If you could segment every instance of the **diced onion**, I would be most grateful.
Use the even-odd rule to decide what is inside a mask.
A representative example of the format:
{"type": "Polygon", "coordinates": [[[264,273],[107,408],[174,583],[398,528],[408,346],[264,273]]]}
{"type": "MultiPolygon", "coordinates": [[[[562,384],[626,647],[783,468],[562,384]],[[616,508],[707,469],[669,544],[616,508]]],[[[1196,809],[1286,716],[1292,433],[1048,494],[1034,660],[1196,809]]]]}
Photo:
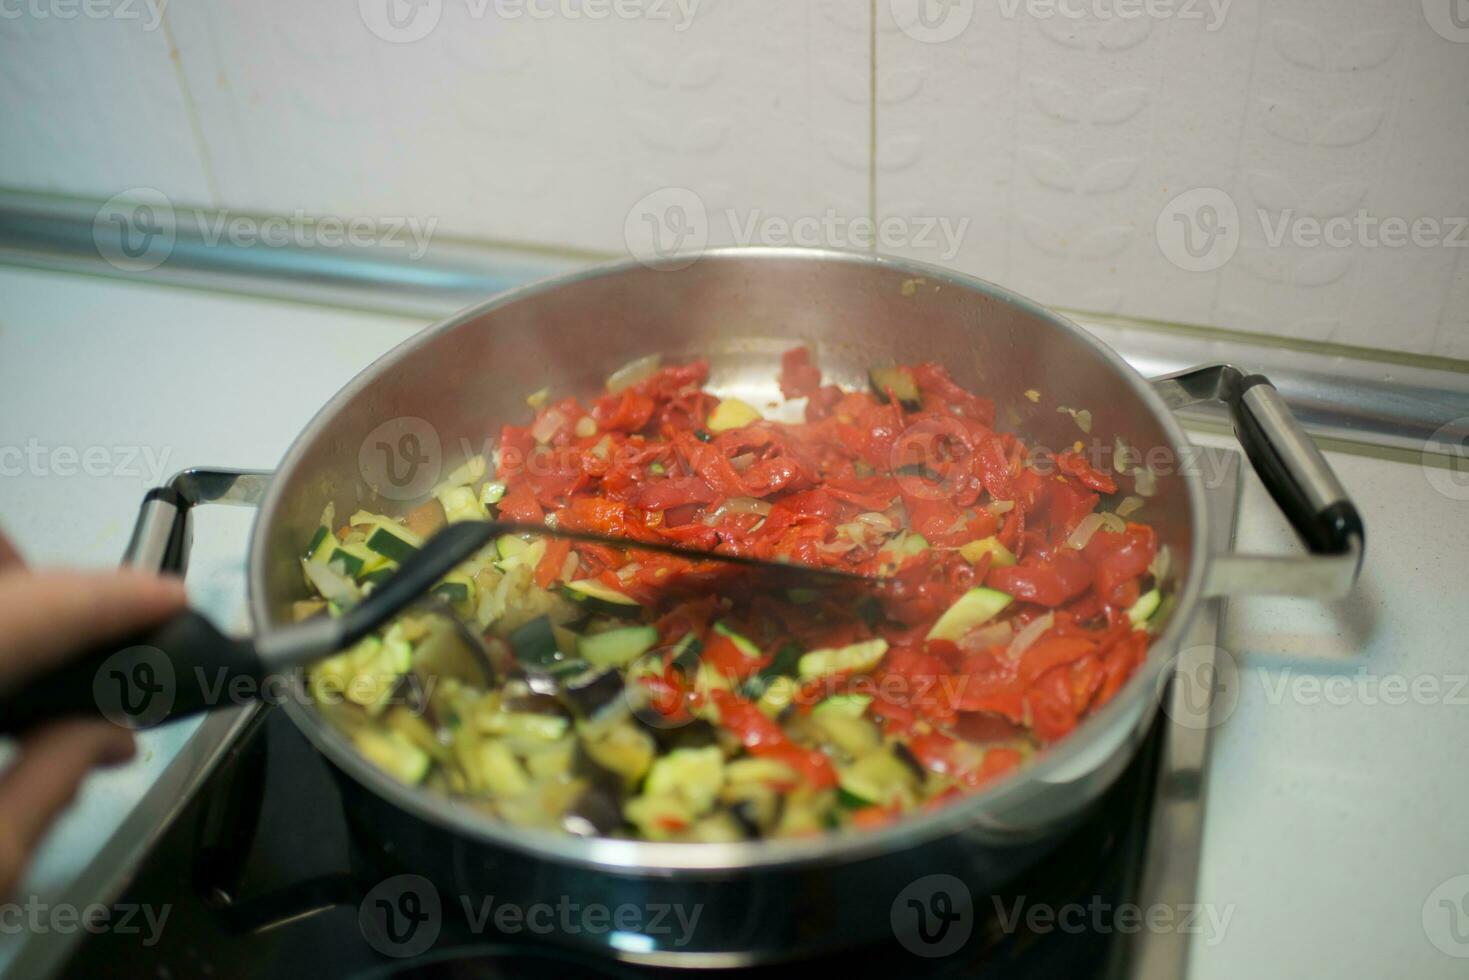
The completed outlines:
{"type": "Polygon", "coordinates": [[[559,573],[558,578],[564,581],[572,581],[579,566],[579,557],[575,551],[569,553],[559,573]]]}
{"type": "Polygon", "coordinates": [[[558,409],[550,409],[537,418],[530,428],[530,433],[537,443],[545,443],[549,441],[567,420],[565,415],[558,409]]]}
{"type": "Polygon", "coordinates": [[[733,457],[730,461],[732,467],[738,472],[744,472],[756,461],[756,457],[754,453],[746,453],[733,457]]]}
{"type": "Polygon", "coordinates": [[[1011,500],[994,500],[985,508],[991,513],[997,516],[1001,516],[1010,512],[1015,507],[1015,501],[1011,500]]]}
{"type": "Polygon", "coordinates": [[[606,387],[608,391],[615,394],[647,378],[657,371],[661,364],[661,355],[656,353],[632,360],[612,373],[606,380],[606,387]]]}
{"type": "Polygon", "coordinates": [[[1134,472],[1135,482],[1134,487],[1137,494],[1143,497],[1151,497],[1157,492],[1157,477],[1151,470],[1145,467],[1139,467],[1134,472]]]}
{"type": "Polygon", "coordinates": [[[855,518],[856,522],[868,525],[883,533],[891,533],[897,529],[891,518],[881,512],[864,512],[855,518]]]}
{"type": "Polygon", "coordinates": [[[324,599],[344,605],[355,603],[362,595],[354,582],[326,564],[314,561],[303,560],[302,564],[304,573],[309,582],[324,599]]]}
{"type": "Polygon", "coordinates": [[[1171,549],[1166,545],[1162,545],[1158,549],[1154,559],[1149,567],[1149,571],[1157,581],[1161,582],[1166,579],[1171,566],[1171,549]]]}
{"type": "Polygon", "coordinates": [[[704,518],[703,523],[712,526],[718,523],[724,516],[732,514],[756,514],[763,517],[769,514],[772,506],[769,502],[751,497],[734,497],[727,500],[704,518]]]}
{"type": "Polygon", "coordinates": [[[817,550],[824,554],[841,555],[851,551],[857,545],[849,539],[844,539],[839,537],[837,540],[827,543],[817,543],[815,546],[817,550]]]}
{"type": "Polygon", "coordinates": [[[1103,515],[1096,513],[1085,515],[1066,540],[1066,545],[1071,548],[1079,550],[1085,548],[1097,531],[1103,526],[1104,520],[1103,515]]]}
{"type": "Polygon", "coordinates": [[[1102,522],[1103,529],[1114,533],[1120,533],[1126,530],[1126,523],[1119,515],[1109,512],[1101,512],[1102,522]]]}
{"type": "Polygon", "coordinates": [[[1009,620],[1005,620],[984,625],[970,631],[960,638],[958,645],[967,652],[978,652],[1002,644],[1007,644],[1013,637],[1013,628],[1009,620]]]}
{"type": "Polygon", "coordinates": [[[1054,625],[1054,613],[1049,612],[1030,623],[1014,636],[1007,651],[1008,657],[1015,658],[1021,656],[1054,625]]]}
{"type": "Polygon", "coordinates": [[[1116,514],[1121,517],[1126,517],[1140,509],[1144,504],[1144,500],[1136,496],[1128,496],[1119,503],[1116,509],[1116,514]]]}
{"type": "Polygon", "coordinates": [[[579,418],[574,428],[575,435],[579,438],[589,438],[597,433],[598,427],[596,421],[589,415],[579,418]]]}

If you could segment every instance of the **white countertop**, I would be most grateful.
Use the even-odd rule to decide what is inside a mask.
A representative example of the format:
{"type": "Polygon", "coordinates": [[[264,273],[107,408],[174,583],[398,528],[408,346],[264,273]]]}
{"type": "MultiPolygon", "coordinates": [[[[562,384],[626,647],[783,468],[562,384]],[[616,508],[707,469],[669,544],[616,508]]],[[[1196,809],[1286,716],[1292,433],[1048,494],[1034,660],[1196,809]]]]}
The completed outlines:
{"type": "MultiPolygon", "coordinates": [[[[1367,563],[1357,596],[1332,606],[1279,598],[1234,601],[1223,646],[1239,659],[1238,705],[1215,733],[1199,898],[1228,919],[1222,938],[1195,936],[1190,975],[1198,980],[1263,976],[1461,977],[1469,966],[1433,944],[1469,957],[1469,877],[1434,892],[1444,881],[1469,873],[1469,839],[1461,824],[1469,799],[1462,763],[1469,750],[1469,632],[1469,502],[1439,495],[1418,465],[1333,453],[1331,461],[1359,504],[1368,529],[1367,563]],[[1438,899],[1465,900],[1457,934],[1438,899]],[[1398,681],[1375,682],[1401,675],[1409,704],[1388,703],[1398,681]]],[[[0,456],[0,523],[33,564],[115,565],[145,489],[186,465],[270,467],[321,404],[359,369],[422,326],[422,321],[0,267],[0,455],[13,446],[25,452],[0,456]],[[88,474],[62,447],[92,455],[88,474]]],[[[53,834],[21,894],[61,895],[106,839],[105,822],[155,776],[189,731],[179,726],[143,736],[144,753],[126,769],[92,778],[75,810],[53,834]]],[[[207,507],[198,512],[189,584],[196,603],[227,626],[244,627],[243,570],[251,511],[207,507]]],[[[1292,547],[1291,534],[1252,476],[1247,479],[1239,545],[1277,552],[1292,547]]],[[[0,934],[0,971],[23,937],[0,934]]]]}

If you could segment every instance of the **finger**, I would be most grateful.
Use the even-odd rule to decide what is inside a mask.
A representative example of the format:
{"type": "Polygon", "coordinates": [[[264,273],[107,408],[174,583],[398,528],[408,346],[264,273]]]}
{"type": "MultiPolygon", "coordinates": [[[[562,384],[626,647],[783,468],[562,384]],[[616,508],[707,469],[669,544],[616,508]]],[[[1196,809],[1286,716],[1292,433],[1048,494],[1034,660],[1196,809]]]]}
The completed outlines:
{"type": "Polygon", "coordinates": [[[134,746],[131,732],[106,722],[88,720],[60,722],[34,731],[21,742],[17,759],[0,778],[0,898],[11,896],[29,862],[29,857],[53,821],[71,803],[85,775],[97,765],[116,765],[132,757],[134,746]]]}
{"type": "Polygon", "coordinates": [[[0,570],[5,570],[15,567],[24,567],[24,562],[20,554],[6,535],[0,531],[0,570]]]}
{"type": "Polygon", "coordinates": [[[181,610],[188,600],[181,580],[127,569],[105,572],[46,571],[37,573],[11,569],[0,573],[0,621],[6,625],[0,637],[0,676],[15,677],[63,660],[67,655],[109,640],[120,640],[181,610]]]}

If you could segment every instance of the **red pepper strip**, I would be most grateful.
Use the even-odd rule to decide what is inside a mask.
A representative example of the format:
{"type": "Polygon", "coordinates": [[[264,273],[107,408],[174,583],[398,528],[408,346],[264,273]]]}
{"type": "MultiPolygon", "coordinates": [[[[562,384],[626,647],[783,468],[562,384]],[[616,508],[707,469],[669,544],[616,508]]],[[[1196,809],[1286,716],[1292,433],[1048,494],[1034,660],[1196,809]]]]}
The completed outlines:
{"type": "Polygon", "coordinates": [[[1113,494],[1118,490],[1115,480],[1093,468],[1082,455],[1070,451],[1054,456],[1059,471],[1075,478],[1088,488],[1103,494],[1113,494]]]}
{"type": "Polygon", "coordinates": [[[1024,696],[1024,704],[1032,730],[1042,741],[1051,742],[1062,738],[1076,726],[1077,716],[1073,706],[1068,669],[1056,668],[1044,675],[1024,696]]]}
{"type": "MultiPolygon", "coordinates": [[[[1129,597],[1129,593],[1125,588],[1126,584],[1146,572],[1156,554],[1156,539],[1152,529],[1143,525],[1129,524],[1126,529],[1122,545],[1099,561],[1095,569],[1095,580],[1096,592],[1103,600],[1116,605],[1122,605],[1129,597]]],[[[1130,597],[1135,601],[1136,595],[1130,597]]]]}
{"type": "Polygon", "coordinates": [[[879,805],[872,805],[852,811],[850,818],[852,825],[860,829],[873,829],[889,824],[897,813],[896,809],[889,809],[879,805]]]}
{"type": "Polygon", "coordinates": [[[528,484],[521,483],[509,489],[498,505],[498,512],[501,517],[524,523],[543,523],[545,513],[537,501],[534,492],[528,484]]]}
{"type": "Polygon", "coordinates": [[[815,789],[825,789],[836,785],[835,771],[830,760],[823,752],[798,745],[791,740],[779,724],[762,713],[757,706],[728,691],[714,690],[709,693],[719,711],[722,726],[733,733],[752,755],[776,759],[792,766],[803,776],[805,784],[815,789]]]}
{"type": "Polygon", "coordinates": [[[1073,662],[1093,652],[1096,647],[1092,641],[1076,637],[1056,637],[1048,636],[1042,638],[1029,647],[1022,656],[1018,672],[1017,681],[1021,687],[1029,687],[1040,677],[1055,667],[1073,662]]]}
{"type": "Polygon", "coordinates": [[[1058,606],[1087,589],[1092,580],[1092,569],[1073,549],[1061,548],[1054,552],[1049,560],[1039,560],[1033,563],[991,569],[988,574],[988,584],[1019,599],[1051,607],[1058,606]]]}
{"type": "Polygon", "coordinates": [[[552,539],[547,542],[546,552],[536,568],[534,578],[537,585],[543,589],[548,589],[559,577],[562,569],[571,551],[571,541],[564,539],[552,539]]]}
{"type": "Polygon", "coordinates": [[[1023,760],[1022,754],[1016,749],[1000,746],[988,749],[979,772],[979,779],[982,784],[1018,767],[1023,760]]]}
{"type": "Polygon", "coordinates": [[[818,390],[821,384],[821,371],[811,363],[810,350],[804,346],[786,351],[782,356],[782,365],[778,380],[783,397],[790,399],[809,396],[818,390]]]}
{"type": "Polygon", "coordinates": [[[705,639],[701,658],[703,662],[723,676],[733,681],[742,680],[768,665],[770,657],[750,657],[744,652],[727,636],[716,631],[710,631],[705,639]]]}

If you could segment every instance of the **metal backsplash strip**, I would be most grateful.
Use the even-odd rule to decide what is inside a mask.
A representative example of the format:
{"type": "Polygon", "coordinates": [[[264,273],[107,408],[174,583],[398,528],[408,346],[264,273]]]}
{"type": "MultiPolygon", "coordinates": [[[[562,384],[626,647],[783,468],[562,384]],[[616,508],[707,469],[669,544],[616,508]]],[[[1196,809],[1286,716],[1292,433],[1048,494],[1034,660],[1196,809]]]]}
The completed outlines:
{"type": "MultiPolygon", "coordinates": [[[[220,233],[219,214],[204,209],[170,208],[145,228],[118,221],[96,202],[0,191],[0,263],[368,310],[373,312],[440,318],[508,288],[568,270],[608,256],[538,251],[434,240],[418,256],[393,244],[354,245],[238,244],[220,233]]],[[[1313,435],[1337,441],[1462,458],[1469,440],[1469,364],[1361,349],[1333,348],[1230,333],[1081,314],[1072,316],[1120,352],[1144,375],[1157,376],[1196,364],[1226,361],[1268,374],[1313,435]]]]}

